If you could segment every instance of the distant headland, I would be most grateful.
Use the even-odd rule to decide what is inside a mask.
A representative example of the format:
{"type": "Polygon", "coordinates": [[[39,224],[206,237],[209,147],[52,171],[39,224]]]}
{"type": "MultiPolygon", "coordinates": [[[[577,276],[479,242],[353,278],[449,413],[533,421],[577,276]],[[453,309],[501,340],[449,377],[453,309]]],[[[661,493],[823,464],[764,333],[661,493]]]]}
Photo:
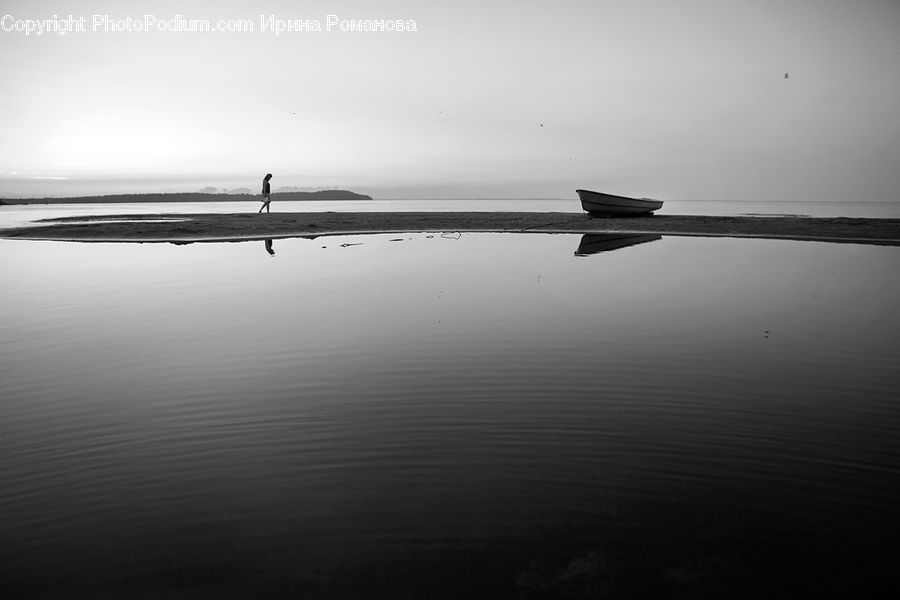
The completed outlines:
{"type": "MultiPolygon", "coordinates": [[[[12,199],[0,199],[0,204],[12,205],[31,204],[102,203],[146,203],[169,202],[250,202],[259,200],[259,194],[251,194],[187,192],[189,193],[169,193],[125,194],[71,197],[55,197],[12,199]]],[[[345,190],[320,190],[316,191],[304,192],[299,191],[275,192],[271,194],[273,202],[284,201],[317,201],[362,200],[373,200],[370,196],[345,190]]]]}

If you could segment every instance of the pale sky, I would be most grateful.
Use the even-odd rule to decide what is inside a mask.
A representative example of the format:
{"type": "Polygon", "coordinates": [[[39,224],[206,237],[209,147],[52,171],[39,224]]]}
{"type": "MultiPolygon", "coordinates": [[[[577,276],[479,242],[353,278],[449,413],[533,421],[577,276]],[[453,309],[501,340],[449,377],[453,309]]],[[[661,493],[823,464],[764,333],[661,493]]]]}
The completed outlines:
{"type": "Polygon", "coordinates": [[[574,197],[575,187],[663,199],[754,200],[900,201],[900,3],[896,0],[765,0],[419,1],[241,2],[209,0],[190,2],[86,1],[44,2],[0,1],[0,54],[3,78],[0,93],[0,197],[160,191],[196,191],[205,186],[258,188],[263,173],[274,173],[273,186],[341,187],[382,197],[574,197]],[[115,19],[172,18],[252,21],[253,32],[94,32],[94,14],[115,19]],[[310,31],[274,33],[260,31],[261,15],[285,20],[318,19],[325,29],[328,14],[344,19],[414,19],[417,31],[394,32],[310,31]],[[85,18],[86,32],[31,34],[15,30],[18,22],[66,17],[85,18]]]}

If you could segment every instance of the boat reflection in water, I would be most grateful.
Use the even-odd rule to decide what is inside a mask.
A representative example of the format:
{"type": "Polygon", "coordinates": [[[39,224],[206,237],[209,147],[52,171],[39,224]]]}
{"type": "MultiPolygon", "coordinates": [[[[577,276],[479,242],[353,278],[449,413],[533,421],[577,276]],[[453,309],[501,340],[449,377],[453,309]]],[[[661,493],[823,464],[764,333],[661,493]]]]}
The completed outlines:
{"type": "Polygon", "coordinates": [[[581,239],[579,245],[574,254],[576,256],[586,256],[654,241],[659,240],[663,237],[659,234],[632,234],[605,233],[601,234],[584,234],[581,239]]]}

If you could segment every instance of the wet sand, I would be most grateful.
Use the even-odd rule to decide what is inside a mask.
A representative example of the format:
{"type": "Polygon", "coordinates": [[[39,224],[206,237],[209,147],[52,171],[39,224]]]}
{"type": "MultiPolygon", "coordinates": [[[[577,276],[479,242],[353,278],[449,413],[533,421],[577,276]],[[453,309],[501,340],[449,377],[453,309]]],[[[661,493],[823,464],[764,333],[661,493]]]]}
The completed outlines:
{"type": "Polygon", "coordinates": [[[322,212],[318,213],[271,213],[116,215],[73,217],[43,220],[32,226],[0,230],[0,238],[24,239],[135,242],[190,242],[314,236],[347,233],[384,232],[473,232],[624,233],[628,232],[719,237],[748,237],[900,245],[900,219],[777,217],[736,217],[661,215],[625,218],[599,218],[577,213],[453,212],[322,212]]]}

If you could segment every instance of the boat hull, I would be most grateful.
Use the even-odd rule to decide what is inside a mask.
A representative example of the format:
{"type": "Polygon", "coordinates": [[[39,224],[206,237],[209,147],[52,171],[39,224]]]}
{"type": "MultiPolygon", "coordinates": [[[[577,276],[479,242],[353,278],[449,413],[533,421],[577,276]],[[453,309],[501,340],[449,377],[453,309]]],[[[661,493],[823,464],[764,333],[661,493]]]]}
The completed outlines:
{"type": "Polygon", "coordinates": [[[662,201],[643,198],[639,199],[586,190],[578,189],[577,192],[581,201],[582,207],[585,211],[591,214],[616,216],[639,215],[650,214],[654,211],[659,209],[664,205],[662,201]]]}

